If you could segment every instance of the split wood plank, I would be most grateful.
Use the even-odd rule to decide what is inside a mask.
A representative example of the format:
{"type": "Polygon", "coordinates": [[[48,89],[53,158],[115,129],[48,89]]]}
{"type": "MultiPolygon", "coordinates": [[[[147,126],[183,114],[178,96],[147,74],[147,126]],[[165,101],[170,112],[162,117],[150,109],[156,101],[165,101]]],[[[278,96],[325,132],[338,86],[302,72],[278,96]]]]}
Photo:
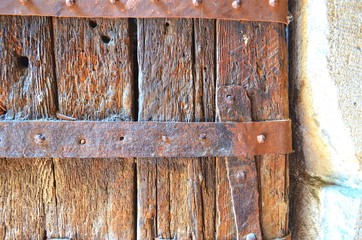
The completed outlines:
{"type": "MultiPolygon", "coordinates": [[[[107,120],[111,121],[132,120],[134,108],[133,69],[132,70],[133,58],[131,43],[130,23],[127,19],[116,20],[96,19],[69,19],[56,18],[53,20],[54,26],[54,50],[57,61],[56,66],[58,89],[59,113],[81,120],[107,120]]],[[[135,223],[136,211],[135,160],[131,158],[127,159],[55,159],[56,194],[58,227],[49,230],[49,237],[84,239],[134,239],[136,235],[135,223]]]]}
{"type": "MultiPolygon", "coordinates": [[[[215,27],[214,21],[208,20],[174,19],[155,19],[151,20],[139,19],[138,24],[139,95],[139,121],[214,121],[214,31],[215,27]]],[[[138,201],[137,239],[190,239],[214,239],[215,199],[215,162],[213,158],[193,159],[179,159],[172,161],[163,157],[162,159],[138,159],[137,165],[138,201]]]]}
{"type": "MultiPolygon", "coordinates": [[[[281,24],[271,23],[243,23],[235,21],[223,21],[221,20],[217,22],[217,56],[218,68],[217,79],[218,85],[239,85],[243,86],[251,104],[251,117],[253,121],[271,120],[275,120],[288,118],[288,89],[287,66],[287,51],[285,37],[285,26],[281,24]]],[[[284,236],[288,234],[288,190],[289,186],[288,175],[288,161],[287,156],[283,155],[257,156],[257,164],[259,181],[260,205],[261,210],[260,215],[263,239],[271,239],[284,236]]],[[[218,192],[223,195],[228,193],[218,192]]]]}
{"type": "MultiPolygon", "coordinates": [[[[53,68],[52,34],[51,19],[43,17],[16,17],[0,16],[0,99],[4,114],[2,118],[8,120],[27,120],[55,118],[56,110],[56,85],[53,68]]],[[[43,239],[46,235],[46,226],[55,225],[52,215],[55,211],[54,180],[53,163],[52,159],[0,159],[0,202],[1,216],[0,239],[43,239]]]]}

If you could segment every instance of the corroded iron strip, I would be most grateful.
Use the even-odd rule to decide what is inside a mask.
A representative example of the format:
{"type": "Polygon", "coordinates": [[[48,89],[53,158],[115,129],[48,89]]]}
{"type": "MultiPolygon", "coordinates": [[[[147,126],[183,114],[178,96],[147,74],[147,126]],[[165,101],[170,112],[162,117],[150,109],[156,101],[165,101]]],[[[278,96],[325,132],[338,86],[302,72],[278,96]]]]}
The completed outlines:
{"type": "Polygon", "coordinates": [[[270,154],[283,154],[291,151],[291,125],[289,120],[282,121],[243,123],[200,123],[144,122],[105,122],[69,121],[29,121],[25,122],[7,121],[0,122],[0,157],[19,157],[23,158],[32,157],[84,158],[134,157],[193,157],[216,156],[236,156],[270,154]],[[258,141],[258,136],[266,136],[263,142],[258,141]]]}
{"type": "MultiPolygon", "coordinates": [[[[259,214],[259,199],[258,182],[256,162],[253,156],[245,156],[243,157],[230,157],[226,158],[226,166],[231,194],[231,199],[236,229],[237,239],[243,240],[248,239],[260,239],[262,238],[259,214]]],[[[217,92],[217,113],[219,121],[247,122],[252,120],[251,107],[251,102],[244,87],[239,85],[228,85],[218,87],[217,92]]],[[[258,144],[247,146],[250,148],[262,146],[270,137],[264,134],[266,129],[258,129],[259,133],[256,138],[250,140],[258,141],[258,144]]],[[[287,143],[274,142],[274,144],[285,144],[287,143]]],[[[250,151],[260,151],[255,149],[247,149],[250,151]]],[[[269,148],[277,147],[270,144],[269,148]]],[[[242,143],[239,147],[243,146],[242,143]]],[[[273,144],[273,142],[268,143],[273,144]]]]}
{"type": "Polygon", "coordinates": [[[100,1],[80,0],[0,0],[0,15],[22,15],[45,16],[68,17],[96,17],[119,18],[199,18],[252,21],[256,21],[279,22],[287,24],[288,4],[288,0],[254,0],[250,1],[234,0],[157,0],[104,0],[100,1]]]}

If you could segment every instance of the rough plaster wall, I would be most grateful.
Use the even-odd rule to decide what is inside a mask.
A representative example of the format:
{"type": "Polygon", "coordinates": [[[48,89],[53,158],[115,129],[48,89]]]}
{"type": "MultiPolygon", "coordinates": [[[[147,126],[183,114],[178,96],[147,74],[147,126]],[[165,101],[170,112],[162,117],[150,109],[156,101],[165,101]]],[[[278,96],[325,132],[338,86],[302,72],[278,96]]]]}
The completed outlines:
{"type": "Polygon", "coordinates": [[[361,239],[362,213],[362,156],[362,57],[362,0],[290,0],[290,6],[295,19],[290,26],[291,32],[290,57],[291,67],[290,74],[291,84],[291,107],[294,124],[294,147],[297,153],[292,157],[291,166],[292,179],[291,204],[291,229],[293,233],[293,239],[361,239]]]}
{"type": "Polygon", "coordinates": [[[338,103],[344,124],[347,129],[352,141],[357,159],[358,159],[361,166],[362,160],[362,73],[361,69],[362,61],[362,4],[361,0],[329,0],[327,6],[328,11],[329,33],[328,40],[330,52],[328,56],[328,68],[332,78],[338,90],[338,103]]]}
{"type": "Polygon", "coordinates": [[[300,59],[301,69],[298,75],[297,85],[300,92],[301,100],[296,109],[297,117],[303,127],[302,132],[304,140],[305,169],[309,175],[319,178],[323,181],[354,187],[362,187],[361,156],[362,103],[361,92],[361,79],[362,52],[356,47],[362,45],[360,24],[362,21],[361,0],[345,1],[317,0],[319,1],[302,1],[302,10],[301,19],[295,19],[299,22],[301,42],[299,50],[302,58],[300,59]]]}

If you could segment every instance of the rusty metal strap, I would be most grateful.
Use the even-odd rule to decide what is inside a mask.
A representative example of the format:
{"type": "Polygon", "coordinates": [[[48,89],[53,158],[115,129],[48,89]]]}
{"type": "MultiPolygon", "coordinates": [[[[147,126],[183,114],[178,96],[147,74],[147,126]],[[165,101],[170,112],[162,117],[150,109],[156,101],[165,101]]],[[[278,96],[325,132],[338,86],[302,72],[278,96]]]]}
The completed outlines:
{"type": "Polygon", "coordinates": [[[289,120],[281,121],[238,123],[199,123],[145,122],[93,122],[81,121],[77,122],[61,121],[57,122],[47,121],[32,121],[24,122],[8,121],[0,122],[0,157],[19,157],[23,158],[32,157],[86,158],[135,157],[195,157],[218,156],[237,156],[271,154],[285,154],[291,152],[291,124],[289,120]]]}
{"type": "Polygon", "coordinates": [[[22,15],[45,16],[68,17],[93,17],[120,18],[199,18],[252,21],[256,21],[279,22],[287,24],[288,6],[288,0],[191,0],[103,0],[99,1],[81,0],[0,0],[0,15],[22,15]]]}

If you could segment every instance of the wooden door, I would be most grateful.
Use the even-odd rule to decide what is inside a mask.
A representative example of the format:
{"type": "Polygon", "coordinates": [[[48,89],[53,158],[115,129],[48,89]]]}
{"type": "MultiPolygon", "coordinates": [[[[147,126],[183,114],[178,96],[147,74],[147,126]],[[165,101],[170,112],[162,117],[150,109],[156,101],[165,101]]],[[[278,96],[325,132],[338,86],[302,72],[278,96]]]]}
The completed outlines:
{"type": "MultiPolygon", "coordinates": [[[[246,121],[278,120],[288,118],[287,56],[285,34],[285,25],[277,23],[262,23],[216,20],[187,19],[86,19],[35,17],[14,17],[0,16],[0,99],[3,120],[49,119],[63,119],[115,121],[162,121],[209,122],[217,121],[216,110],[216,90],[219,86],[232,85],[242,86],[249,103],[243,116],[246,121]]],[[[57,238],[80,239],[238,239],[252,232],[259,238],[268,239],[281,238],[288,234],[288,158],[284,154],[245,159],[203,158],[179,159],[156,158],[98,159],[0,159],[0,204],[1,214],[0,239],[46,239],[57,238]],[[230,189],[228,174],[238,174],[238,164],[248,163],[255,175],[247,184],[255,184],[258,211],[249,211],[246,217],[260,220],[260,226],[251,226],[238,222],[237,217],[249,193],[243,187],[230,189]]]]}

